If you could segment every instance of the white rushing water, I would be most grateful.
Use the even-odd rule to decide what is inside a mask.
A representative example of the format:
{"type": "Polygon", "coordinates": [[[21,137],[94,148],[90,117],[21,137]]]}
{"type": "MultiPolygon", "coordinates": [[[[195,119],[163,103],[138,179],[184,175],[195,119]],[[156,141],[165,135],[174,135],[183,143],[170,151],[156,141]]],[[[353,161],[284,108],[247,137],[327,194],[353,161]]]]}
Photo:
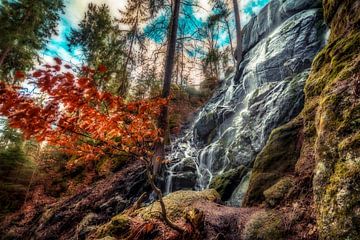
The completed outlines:
{"type": "Polygon", "coordinates": [[[239,68],[240,76],[238,80],[231,76],[225,80],[209,101],[197,114],[192,123],[183,133],[182,137],[173,140],[167,157],[169,161],[165,174],[165,192],[169,193],[181,189],[189,189],[202,190],[208,188],[212,180],[219,175],[242,165],[247,169],[247,173],[241,180],[239,185],[233,191],[231,197],[227,202],[232,205],[239,205],[246,191],[250,178],[252,165],[255,158],[264,146],[272,130],[296,116],[302,108],[304,95],[303,88],[313,58],[324,44],[325,26],[321,24],[322,18],[322,12],[317,8],[301,10],[305,6],[309,7],[313,5],[313,1],[307,0],[300,2],[292,0],[273,0],[264,10],[263,15],[267,18],[255,18],[245,27],[244,40],[254,45],[244,47],[246,53],[239,68]]]}

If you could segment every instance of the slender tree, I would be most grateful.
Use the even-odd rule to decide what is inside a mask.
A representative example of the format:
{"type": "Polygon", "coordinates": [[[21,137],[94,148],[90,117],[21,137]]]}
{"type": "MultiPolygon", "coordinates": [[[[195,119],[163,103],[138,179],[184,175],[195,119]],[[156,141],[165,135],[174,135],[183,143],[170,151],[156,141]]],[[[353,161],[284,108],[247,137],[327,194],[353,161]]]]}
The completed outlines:
{"type": "Polygon", "coordinates": [[[10,79],[9,75],[13,74],[16,70],[27,70],[33,67],[35,58],[39,58],[39,50],[44,49],[49,40],[52,35],[57,34],[57,25],[64,8],[63,0],[39,0],[35,1],[31,0],[19,0],[17,1],[3,0],[0,6],[0,30],[1,34],[0,43],[0,77],[10,79]]]}
{"type": "MultiPolygon", "coordinates": [[[[123,71],[124,75],[128,75],[128,67],[129,63],[134,63],[134,49],[137,45],[142,51],[145,47],[144,43],[145,41],[145,37],[143,32],[141,28],[141,25],[147,22],[151,18],[152,12],[150,9],[148,1],[138,0],[128,0],[126,5],[126,9],[124,11],[120,10],[118,11],[121,13],[121,17],[118,21],[119,23],[129,26],[126,34],[127,48],[127,53],[124,62],[123,67],[123,71]]],[[[123,90],[119,89],[119,93],[123,90]]]]}
{"type": "MultiPolygon", "coordinates": [[[[170,92],[172,76],[173,72],[176,49],[177,35],[179,19],[180,11],[181,0],[174,0],[172,7],[172,12],[168,33],[167,48],[165,62],[164,77],[162,94],[162,98],[167,98],[170,96],[170,92]]],[[[161,162],[164,158],[165,154],[165,150],[164,145],[168,140],[168,106],[166,105],[161,107],[160,115],[158,121],[158,126],[163,132],[163,137],[164,139],[162,143],[156,145],[155,157],[153,162],[154,172],[155,176],[158,173],[161,162]]]]}
{"type": "Polygon", "coordinates": [[[242,60],[242,37],[241,22],[240,17],[238,0],[233,0],[233,4],[235,20],[236,32],[236,36],[237,44],[235,58],[237,61],[237,66],[242,60]]]}
{"type": "Polygon", "coordinates": [[[230,11],[229,7],[230,3],[229,0],[211,0],[211,1],[215,6],[215,8],[219,10],[218,13],[221,17],[224,22],[228,32],[230,42],[230,46],[232,50],[238,66],[242,59],[242,35],[241,24],[240,13],[239,4],[238,0],[232,0],[232,4],[234,16],[236,32],[236,46],[237,44],[235,51],[233,50],[232,37],[231,31],[230,28],[230,24],[228,18],[230,15],[230,11]]]}
{"type": "Polygon", "coordinates": [[[105,76],[109,81],[97,81],[97,83],[101,89],[105,89],[122,96],[126,96],[129,86],[129,80],[128,75],[124,73],[124,64],[127,53],[125,50],[125,37],[119,28],[114,18],[111,16],[109,7],[105,4],[98,6],[94,4],[90,3],[88,9],[78,27],[78,29],[73,29],[68,37],[69,45],[70,49],[80,48],[83,54],[82,59],[85,64],[93,68],[97,68],[103,66],[107,68],[107,70],[101,78],[102,80],[105,76]]]}

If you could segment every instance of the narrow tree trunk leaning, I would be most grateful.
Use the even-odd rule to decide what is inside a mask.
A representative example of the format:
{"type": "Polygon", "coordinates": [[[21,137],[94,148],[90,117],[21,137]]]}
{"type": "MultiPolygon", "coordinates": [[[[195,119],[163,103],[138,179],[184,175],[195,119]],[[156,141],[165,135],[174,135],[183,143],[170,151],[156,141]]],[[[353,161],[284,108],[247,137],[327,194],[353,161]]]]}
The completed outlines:
{"type": "Polygon", "coordinates": [[[11,49],[12,48],[8,47],[1,53],[0,60],[0,66],[1,68],[7,56],[11,50],[11,49]]]}
{"type": "Polygon", "coordinates": [[[242,37],[241,22],[240,17],[238,0],[233,0],[233,4],[235,20],[236,30],[236,35],[237,45],[235,53],[235,57],[237,62],[237,68],[242,60],[242,37]]]}
{"type": "Polygon", "coordinates": [[[168,217],[166,208],[165,204],[163,200],[163,196],[161,190],[156,186],[155,182],[155,178],[153,174],[151,173],[151,169],[147,168],[147,176],[152,189],[157,196],[158,198],[161,209],[161,214],[164,221],[168,226],[177,231],[181,233],[183,233],[185,230],[173,223],[168,217]]]}
{"type": "MultiPolygon", "coordinates": [[[[175,55],[178,25],[180,9],[181,0],[174,0],[174,3],[172,15],[169,27],[168,41],[167,52],[165,63],[164,81],[163,83],[162,98],[168,98],[170,94],[171,82],[174,65],[174,59],[175,55]]],[[[155,155],[153,161],[154,175],[156,176],[158,172],[161,165],[161,162],[164,158],[165,154],[164,145],[168,140],[168,106],[163,106],[158,120],[158,126],[163,132],[163,137],[164,139],[162,143],[156,145],[155,150],[155,155]]]]}

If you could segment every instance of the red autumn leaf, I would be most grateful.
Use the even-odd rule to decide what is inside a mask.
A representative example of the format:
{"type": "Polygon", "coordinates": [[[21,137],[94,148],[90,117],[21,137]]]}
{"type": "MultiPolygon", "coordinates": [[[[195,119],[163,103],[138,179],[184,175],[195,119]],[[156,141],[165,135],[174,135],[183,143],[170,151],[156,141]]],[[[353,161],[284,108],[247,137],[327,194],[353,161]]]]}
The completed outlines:
{"type": "MultiPolygon", "coordinates": [[[[49,145],[61,147],[66,153],[75,155],[79,157],[79,162],[91,160],[95,161],[105,156],[111,156],[118,155],[125,151],[136,155],[151,156],[151,150],[157,141],[161,141],[162,133],[157,129],[155,120],[160,112],[160,106],[168,101],[155,99],[130,102],[126,102],[121,98],[106,92],[102,92],[97,89],[92,74],[87,77],[79,77],[69,73],[60,73],[61,65],[48,66],[46,70],[38,70],[33,73],[34,85],[49,97],[44,106],[38,104],[37,95],[31,96],[23,96],[17,87],[0,83],[0,115],[8,117],[9,125],[13,127],[21,129],[26,137],[32,137],[41,141],[46,140],[49,145]],[[50,71],[55,68],[59,71],[50,71]],[[88,142],[97,143],[93,145],[88,142]]],[[[25,73],[18,73],[17,77],[25,77],[25,73]]],[[[84,67],[90,74],[91,69],[84,67]]]]}
{"type": "Polygon", "coordinates": [[[42,76],[42,72],[40,71],[36,71],[33,73],[33,77],[37,78],[41,76],[42,76]]]}
{"type": "Polygon", "coordinates": [[[15,74],[15,78],[18,79],[24,79],[25,78],[25,74],[21,71],[16,71],[15,74]]]}
{"type": "Polygon", "coordinates": [[[107,67],[103,65],[99,65],[98,70],[100,73],[105,73],[107,71],[107,67]]]}
{"type": "Polygon", "coordinates": [[[61,66],[60,65],[56,65],[52,67],[58,72],[61,70],[61,66]]]}
{"type": "Polygon", "coordinates": [[[62,60],[60,58],[56,57],[55,56],[54,61],[55,61],[57,65],[62,65],[62,60]]]}

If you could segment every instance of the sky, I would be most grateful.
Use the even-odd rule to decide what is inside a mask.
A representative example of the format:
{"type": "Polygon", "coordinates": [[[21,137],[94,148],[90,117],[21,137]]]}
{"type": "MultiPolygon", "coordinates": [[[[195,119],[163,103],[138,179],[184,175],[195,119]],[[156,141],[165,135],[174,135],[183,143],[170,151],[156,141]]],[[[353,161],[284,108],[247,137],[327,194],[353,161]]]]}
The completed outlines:
{"type": "MultiPolygon", "coordinates": [[[[111,14],[115,17],[119,17],[118,9],[123,9],[127,1],[125,0],[65,0],[66,7],[65,11],[65,15],[62,16],[58,27],[59,35],[52,38],[47,47],[42,53],[44,60],[47,61],[54,56],[58,56],[65,60],[70,61],[73,63],[79,63],[80,52],[76,50],[70,52],[67,46],[66,36],[70,34],[71,28],[75,28],[81,20],[88,5],[91,2],[99,5],[104,3],[110,6],[111,14]]],[[[257,14],[270,0],[240,0],[240,14],[243,25],[248,22],[252,15],[257,14]]],[[[208,0],[199,0],[199,4],[202,8],[192,9],[189,8],[185,9],[191,16],[192,21],[199,23],[205,20],[207,16],[211,13],[211,7],[208,2],[208,0]]],[[[184,17],[181,21],[185,24],[189,19],[184,17]]],[[[187,30],[191,32],[191,29],[187,30]]]]}

